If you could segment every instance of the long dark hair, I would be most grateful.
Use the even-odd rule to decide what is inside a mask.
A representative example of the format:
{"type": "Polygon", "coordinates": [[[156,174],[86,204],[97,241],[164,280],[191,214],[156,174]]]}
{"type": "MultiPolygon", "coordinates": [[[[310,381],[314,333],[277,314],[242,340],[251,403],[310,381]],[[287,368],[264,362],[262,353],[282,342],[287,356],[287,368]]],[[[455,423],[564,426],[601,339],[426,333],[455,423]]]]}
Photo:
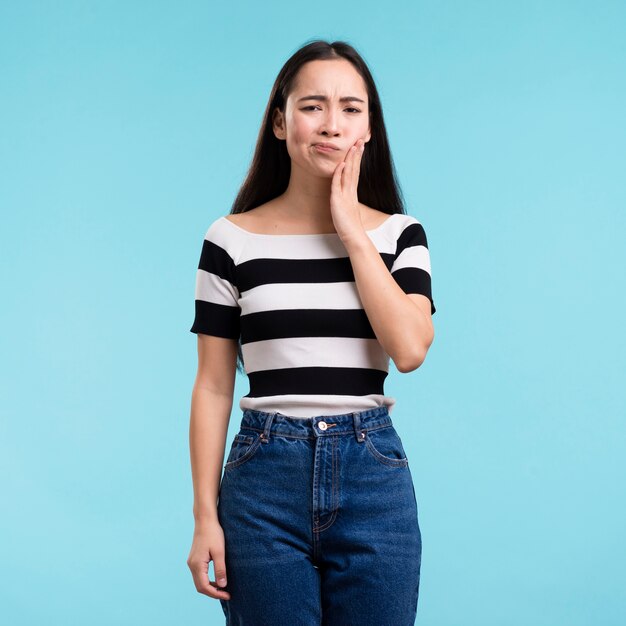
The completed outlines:
{"type": "MultiPolygon", "coordinates": [[[[315,40],[298,49],[284,64],[275,81],[265,111],[250,168],[231,208],[230,214],[246,212],[283,194],[288,187],[291,169],[291,161],[284,140],[280,140],[274,135],[272,118],[275,107],[284,112],[285,105],[299,71],[305,63],[316,60],[335,60],[341,58],[348,60],[361,76],[367,89],[369,108],[371,138],[362,157],[357,192],[359,202],[388,214],[406,213],[402,194],[391,155],[379,94],[370,71],[360,54],[348,43],[340,41],[330,43],[322,40],[315,40]]],[[[237,369],[244,374],[242,346],[239,340],[237,369]]]]}

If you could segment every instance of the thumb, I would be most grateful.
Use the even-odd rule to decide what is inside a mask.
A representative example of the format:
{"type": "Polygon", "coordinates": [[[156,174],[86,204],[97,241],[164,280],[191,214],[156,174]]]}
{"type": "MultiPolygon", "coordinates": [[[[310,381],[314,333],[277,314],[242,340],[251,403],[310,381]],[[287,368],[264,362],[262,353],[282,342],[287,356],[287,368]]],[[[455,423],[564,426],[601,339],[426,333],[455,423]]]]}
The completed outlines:
{"type": "Polygon", "coordinates": [[[224,588],[227,584],[226,569],[225,564],[224,557],[214,558],[214,568],[217,585],[224,588]]]}

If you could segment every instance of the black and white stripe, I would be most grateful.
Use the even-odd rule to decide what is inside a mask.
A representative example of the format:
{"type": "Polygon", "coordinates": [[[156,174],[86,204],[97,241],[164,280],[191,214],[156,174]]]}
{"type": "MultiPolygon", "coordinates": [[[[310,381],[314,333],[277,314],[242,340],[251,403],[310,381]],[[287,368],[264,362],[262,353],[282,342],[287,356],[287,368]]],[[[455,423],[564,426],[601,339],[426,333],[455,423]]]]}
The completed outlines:
{"type": "MultiPolygon", "coordinates": [[[[388,374],[389,358],[377,340],[360,301],[349,256],[337,234],[287,235],[262,235],[248,232],[221,216],[211,224],[205,236],[196,277],[195,317],[191,332],[241,340],[245,367],[251,391],[240,399],[239,408],[273,411],[296,417],[338,414],[386,405],[391,413],[395,398],[384,395],[384,381],[388,374]]],[[[395,280],[405,292],[425,294],[431,301],[431,314],[436,311],[432,297],[430,259],[425,231],[420,223],[411,215],[393,214],[379,227],[367,232],[395,280]]]]}

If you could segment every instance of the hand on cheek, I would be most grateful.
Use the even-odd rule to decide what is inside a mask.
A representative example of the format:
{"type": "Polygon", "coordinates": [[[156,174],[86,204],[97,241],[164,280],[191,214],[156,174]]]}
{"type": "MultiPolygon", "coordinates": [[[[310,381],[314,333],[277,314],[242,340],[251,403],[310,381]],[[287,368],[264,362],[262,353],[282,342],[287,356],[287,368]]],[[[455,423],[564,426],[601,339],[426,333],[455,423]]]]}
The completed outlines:
{"type": "Polygon", "coordinates": [[[331,197],[330,202],[333,221],[338,234],[343,240],[363,230],[360,214],[357,192],[361,160],[366,142],[361,137],[348,151],[343,161],[338,164],[333,175],[331,186],[331,197]]]}

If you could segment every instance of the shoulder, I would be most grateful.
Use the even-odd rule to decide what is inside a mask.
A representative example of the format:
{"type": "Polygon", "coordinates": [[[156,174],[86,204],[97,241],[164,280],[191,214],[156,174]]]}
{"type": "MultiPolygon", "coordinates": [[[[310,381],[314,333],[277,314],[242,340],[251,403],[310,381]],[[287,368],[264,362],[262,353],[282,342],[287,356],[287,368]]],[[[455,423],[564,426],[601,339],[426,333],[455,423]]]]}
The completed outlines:
{"type": "Polygon", "coordinates": [[[224,254],[234,260],[239,258],[242,249],[244,248],[246,240],[246,234],[244,230],[238,226],[226,216],[222,215],[212,220],[209,224],[205,231],[203,246],[212,251],[212,254],[220,255],[224,254]]]}
{"type": "Polygon", "coordinates": [[[360,203],[362,221],[365,229],[370,230],[383,226],[387,227],[389,232],[393,235],[399,236],[408,226],[421,223],[414,216],[403,213],[388,213],[368,206],[360,203]]]}
{"type": "Polygon", "coordinates": [[[381,226],[390,218],[390,214],[363,204],[364,203],[359,203],[362,224],[365,230],[372,230],[381,226]]]}
{"type": "Polygon", "coordinates": [[[224,219],[240,228],[250,232],[264,232],[267,228],[268,223],[275,218],[275,213],[276,203],[272,200],[241,213],[231,213],[225,216],[224,219]]]}
{"type": "Polygon", "coordinates": [[[419,246],[428,247],[425,230],[422,224],[417,218],[412,215],[403,213],[394,213],[390,215],[386,214],[386,219],[383,219],[379,228],[374,227],[378,236],[383,237],[387,242],[389,252],[397,257],[404,249],[419,246]]]}
{"type": "Polygon", "coordinates": [[[241,213],[229,213],[218,217],[210,223],[206,232],[208,236],[218,235],[225,236],[229,233],[231,237],[235,237],[239,234],[245,234],[244,230],[254,232],[256,225],[260,224],[265,211],[260,211],[261,206],[241,213]],[[230,227],[235,225],[235,229],[230,227]]]}
{"type": "Polygon", "coordinates": [[[396,225],[396,237],[399,248],[420,245],[427,247],[427,242],[426,233],[422,222],[412,215],[407,214],[403,214],[396,225]]]}

